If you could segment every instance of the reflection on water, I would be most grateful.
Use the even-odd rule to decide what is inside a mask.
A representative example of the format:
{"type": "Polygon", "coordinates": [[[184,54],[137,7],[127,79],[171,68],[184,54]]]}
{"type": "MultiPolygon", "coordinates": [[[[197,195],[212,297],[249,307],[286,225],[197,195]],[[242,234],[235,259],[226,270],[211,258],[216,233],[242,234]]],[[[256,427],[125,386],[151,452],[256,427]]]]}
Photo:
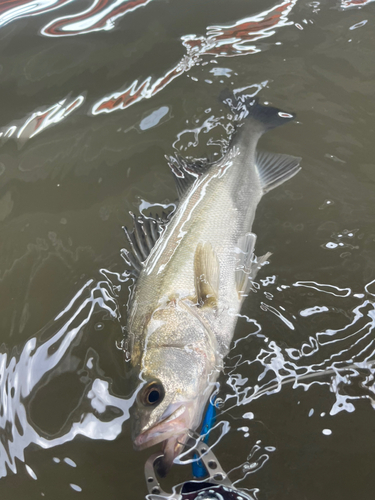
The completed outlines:
{"type": "MultiPolygon", "coordinates": [[[[286,347],[268,337],[258,323],[247,317],[248,322],[253,323],[254,331],[243,339],[236,341],[232,354],[232,362],[236,361],[235,366],[230,369],[228,383],[235,393],[225,396],[228,402],[234,397],[236,406],[248,404],[255,399],[280,391],[285,383],[292,383],[294,388],[303,387],[307,391],[313,384],[326,385],[335,396],[335,401],[330,411],[331,416],[343,410],[351,412],[355,409],[353,403],[358,399],[368,399],[371,405],[375,407],[374,363],[375,353],[375,339],[373,334],[375,325],[375,304],[371,298],[375,295],[367,290],[375,285],[373,280],[361,293],[353,293],[349,288],[343,289],[332,285],[300,281],[290,285],[277,286],[277,281],[272,278],[268,281],[257,289],[257,293],[264,294],[266,300],[260,304],[263,310],[271,313],[282,322],[282,329],[309,331],[308,340],[294,345],[289,341],[286,347]],[[311,292],[300,292],[301,287],[308,290],[314,290],[315,305],[299,311],[288,310],[281,305],[274,307],[270,305],[273,301],[282,303],[294,296],[312,296],[311,292]],[[345,315],[345,324],[339,329],[327,328],[317,331],[311,331],[311,316],[319,314],[323,316],[318,321],[323,326],[331,322],[332,315],[345,315]],[[258,353],[254,359],[246,359],[242,354],[236,355],[241,346],[241,341],[254,336],[261,346],[258,353]],[[246,385],[237,370],[246,368],[260,372],[255,379],[260,384],[246,385]],[[357,383],[362,390],[360,396],[345,394],[346,387],[357,383]],[[325,295],[336,297],[328,302],[325,295]],[[348,300],[355,304],[351,309],[348,300]],[[367,298],[358,304],[359,299],[367,298]],[[281,298],[288,294],[288,299],[281,298]]],[[[343,323],[342,318],[337,318],[336,323],[343,323]]]]}
{"type": "Polygon", "coordinates": [[[341,5],[344,9],[352,7],[358,7],[366,5],[374,1],[375,0],[341,0],[341,5]]]}
{"type": "Polygon", "coordinates": [[[20,352],[1,352],[0,357],[0,374],[1,390],[0,413],[0,477],[7,475],[7,466],[13,473],[17,472],[16,459],[24,462],[24,451],[32,442],[43,448],[51,448],[70,441],[79,435],[94,439],[113,440],[120,434],[123,422],[129,417],[128,410],[132,403],[132,399],[128,400],[118,398],[110,394],[108,381],[100,379],[96,372],[95,359],[98,355],[94,352],[87,358],[85,368],[80,375],[87,379],[76,418],[66,420],[56,438],[48,435],[34,424],[30,415],[30,402],[47,380],[50,384],[54,376],[59,375],[69,368],[69,358],[74,342],[82,342],[82,336],[94,313],[99,310],[108,313],[110,317],[118,319],[118,307],[113,288],[108,280],[95,283],[91,279],[75,295],[64,310],[57,316],[52,324],[42,332],[43,337],[59,324],[63,324],[47,341],[41,342],[37,337],[33,337],[25,344],[20,352]]]}
{"type": "MultiPolygon", "coordinates": [[[[152,0],[93,0],[91,4],[87,9],[75,14],[69,14],[55,19],[41,29],[41,33],[46,36],[71,36],[103,30],[112,30],[115,26],[115,21],[126,14],[148,4],[152,0]]],[[[69,4],[74,8],[76,4],[80,4],[75,0],[12,0],[14,1],[4,2],[0,7],[0,27],[19,18],[44,14],[61,8],[69,4]]]]}
{"type": "Polygon", "coordinates": [[[45,129],[62,121],[76,109],[84,103],[84,96],[82,95],[74,99],[68,98],[68,97],[62,100],[45,110],[39,110],[35,112],[25,120],[18,125],[14,124],[4,128],[0,133],[0,137],[6,138],[15,137],[21,141],[23,141],[31,138],[38,134],[45,129]]]}
{"type": "Polygon", "coordinates": [[[65,16],[54,20],[43,28],[41,32],[47,36],[72,36],[104,30],[108,31],[114,28],[116,20],[128,13],[134,11],[140,7],[145,6],[153,0],[94,0],[91,6],[87,9],[77,14],[65,16]]]}
{"type": "Polygon", "coordinates": [[[285,1],[274,7],[259,14],[238,21],[232,25],[221,25],[207,27],[207,37],[199,37],[195,35],[189,35],[183,38],[185,44],[192,51],[197,50],[203,55],[213,55],[217,57],[230,57],[255,53],[261,50],[260,46],[252,43],[261,39],[269,37],[275,34],[275,29],[293,24],[287,17],[298,0],[285,1]]]}
{"type": "Polygon", "coordinates": [[[277,28],[290,25],[287,17],[297,0],[283,2],[274,8],[265,11],[258,15],[240,20],[233,25],[224,26],[211,26],[207,28],[207,33],[205,37],[194,35],[186,35],[182,37],[182,43],[187,52],[177,65],[155,81],[150,77],[139,83],[138,79],[125,89],[105,97],[95,104],[91,110],[94,115],[104,112],[108,113],[120,109],[125,109],[131,105],[144,99],[148,99],[163,89],[176,78],[189,70],[198,63],[202,62],[202,56],[230,57],[255,53],[261,50],[260,46],[254,45],[255,41],[272,36],[277,28]]]}
{"type": "MultiPolygon", "coordinates": [[[[246,408],[251,408],[254,401],[264,397],[271,397],[287,386],[307,392],[317,384],[335,397],[328,407],[330,399],[326,397],[326,411],[320,415],[334,416],[341,412],[354,413],[358,401],[367,401],[375,410],[375,304],[374,299],[375,281],[369,282],[359,294],[348,288],[344,289],[331,285],[312,282],[297,282],[290,285],[279,285],[277,276],[269,276],[257,282],[254,292],[264,297],[259,299],[263,310],[270,313],[280,320],[279,328],[271,318],[268,322],[280,332],[279,340],[275,340],[273,335],[267,335],[267,320],[261,325],[254,319],[241,315],[241,319],[246,321],[249,334],[236,340],[226,365],[226,386],[221,389],[220,410],[221,438],[231,430],[230,422],[235,424],[237,432],[243,433],[244,439],[249,438],[255,415],[246,408]],[[282,304],[293,302],[298,298],[301,304],[301,294],[306,301],[317,305],[297,311],[285,308],[282,304]],[[287,329],[294,331],[309,331],[308,340],[303,342],[295,336],[293,343],[287,329]],[[346,320],[334,321],[344,325],[340,328],[328,328],[332,321],[332,315],[342,315],[346,320]],[[310,318],[318,313],[321,330],[313,330],[310,318]],[[250,357],[244,353],[243,346],[251,344],[254,355],[250,357]],[[237,417],[233,423],[233,417],[226,421],[226,415],[232,415],[235,409],[237,417]],[[270,306],[273,302],[280,304],[276,307],[270,306]],[[283,339],[288,338],[288,345],[283,339]],[[306,290],[301,293],[300,287],[306,290]]],[[[245,461],[229,471],[229,476],[239,488],[246,486],[245,479],[258,471],[265,465],[277,448],[257,439],[245,461]]],[[[321,429],[322,435],[329,436],[334,432],[329,426],[321,429]]],[[[259,489],[245,489],[256,498],[259,489]]],[[[309,411],[308,418],[314,414],[314,406],[309,411]]]]}
{"type": "Polygon", "coordinates": [[[12,0],[14,1],[3,2],[0,6],[0,26],[3,26],[11,22],[24,17],[32,16],[46,13],[59,8],[69,3],[71,3],[75,0],[42,0],[38,1],[26,0],[12,0]]]}
{"type": "MultiPolygon", "coordinates": [[[[226,364],[226,386],[219,391],[223,396],[220,400],[219,421],[215,428],[218,433],[217,443],[232,429],[225,415],[233,409],[251,405],[254,400],[280,392],[286,384],[308,391],[315,383],[325,387],[336,399],[328,411],[331,417],[342,411],[353,412],[357,400],[367,400],[375,409],[375,339],[373,334],[375,325],[375,280],[368,283],[362,291],[354,293],[351,289],[308,281],[299,281],[289,285],[278,285],[278,278],[272,274],[255,282],[253,293],[262,296],[260,307],[272,316],[264,321],[264,325],[245,315],[239,315],[246,323],[247,335],[236,339],[226,364]],[[275,327],[274,321],[280,321],[279,330],[280,338],[286,338],[288,329],[292,331],[309,331],[308,340],[303,342],[297,337],[288,340],[288,346],[266,334],[268,321],[275,327]],[[302,293],[304,299],[313,305],[298,311],[281,306],[302,293]],[[251,341],[254,354],[250,358],[242,353],[242,346],[251,341]],[[314,330],[309,318],[320,314],[320,330],[314,330]],[[332,323],[332,315],[339,316],[340,328],[323,327],[332,323]],[[347,388],[356,388],[351,395],[347,388]]],[[[52,382],[54,377],[69,369],[69,356],[75,343],[84,341],[83,337],[95,311],[104,311],[112,318],[119,320],[117,297],[121,286],[106,279],[95,284],[91,279],[76,293],[67,306],[39,336],[49,335],[55,330],[48,340],[42,341],[35,336],[28,340],[21,350],[3,351],[0,358],[1,390],[0,415],[0,477],[7,476],[7,466],[13,473],[17,472],[16,459],[24,462],[24,451],[32,443],[44,448],[52,448],[72,440],[79,435],[93,439],[112,440],[119,436],[134,398],[124,399],[111,394],[108,381],[101,379],[96,370],[98,354],[94,351],[88,351],[84,368],[78,375],[86,380],[78,409],[63,424],[57,435],[50,435],[34,423],[30,414],[30,402],[44,385],[52,382]]],[[[252,448],[246,462],[233,468],[231,476],[238,476],[234,484],[240,483],[244,478],[262,468],[275,448],[259,441],[252,448]]],[[[247,438],[254,414],[246,410],[242,416],[243,425],[238,428],[247,438]]],[[[116,282],[126,284],[128,277],[116,275],[116,282]]],[[[183,456],[175,462],[182,464],[190,463],[183,456]]],[[[331,434],[331,429],[322,429],[324,434],[331,434]]],[[[35,473],[29,468],[30,475],[35,473]]]]}

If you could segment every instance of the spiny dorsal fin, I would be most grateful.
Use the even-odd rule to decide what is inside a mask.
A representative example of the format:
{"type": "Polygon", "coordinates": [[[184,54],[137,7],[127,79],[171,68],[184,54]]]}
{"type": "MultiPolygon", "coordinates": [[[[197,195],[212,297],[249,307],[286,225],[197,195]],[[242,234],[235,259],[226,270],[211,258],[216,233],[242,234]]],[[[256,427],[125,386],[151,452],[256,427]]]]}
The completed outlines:
{"type": "Polygon", "coordinates": [[[236,285],[239,297],[246,295],[249,293],[251,286],[251,280],[254,280],[258,271],[263,264],[267,261],[271,254],[269,252],[257,259],[254,253],[254,251],[256,240],[256,235],[253,233],[246,233],[245,235],[239,238],[236,250],[239,256],[239,261],[236,268],[235,275],[236,285]]]}
{"type": "Polygon", "coordinates": [[[131,231],[126,227],[124,225],[124,230],[130,246],[130,251],[126,249],[123,249],[123,256],[126,262],[131,268],[132,274],[137,277],[142,269],[144,261],[146,260],[152,249],[166,225],[169,221],[171,214],[165,214],[163,211],[163,215],[160,219],[156,214],[156,219],[151,216],[147,217],[142,214],[137,216],[130,212],[134,223],[133,230],[131,231]]]}
{"type": "Polygon", "coordinates": [[[263,152],[257,152],[256,157],[256,164],[261,182],[262,188],[265,193],[285,182],[298,173],[301,168],[299,165],[302,158],[282,154],[278,154],[263,152]]]}
{"type": "Polygon", "coordinates": [[[210,243],[199,243],[196,249],[194,259],[194,265],[195,285],[198,302],[202,307],[204,306],[217,307],[220,274],[219,261],[210,243]]]}
{"type": "Polygon", "coordinates": [[[182,197],[194,182],[196,178],[203,174],[207,169],[209,164],[209,160],[198,159],[193,161],[186,160],[181,156],[175,153],[175,156],[165,156],[168,162],[168,164],[174,174],[179,200],[182,197]]]}

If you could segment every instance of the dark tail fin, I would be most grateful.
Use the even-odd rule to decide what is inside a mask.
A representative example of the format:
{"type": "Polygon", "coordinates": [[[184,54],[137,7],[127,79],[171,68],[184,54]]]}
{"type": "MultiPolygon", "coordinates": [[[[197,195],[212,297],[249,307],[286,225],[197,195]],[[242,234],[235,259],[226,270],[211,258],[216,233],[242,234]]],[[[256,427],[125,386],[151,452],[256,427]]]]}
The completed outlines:
{"type": "MultiPolygon", "coordinates": [[[[295,118],[294,114],[283,112],[276,108],[261,105],[258,101],[250,96],[244,96],[236,97],[227,90],[221,96],[223,101],[230,107],[235,116],[235,120],[243,122],[231,138],[231,146],[245,137],[245,142],[249,140],[249,132],[255,133],[256,142],[262,134],[267,131],[289,122],[295,118]]],[[[257,169],[264,193],[278,186],[292,177],[299,172],[301,158],[289,156],[258,152],[255,159],[255,165],[257,169]]]]}
{"type": "Polygon", "coordinates": [[[228,90],[224,90],[220,96],[221,100],[229,106],[234,114],[236,121],[240,121],[245,118],[253,120],[261,125],[260,132],[263,133],[271,129],[275,128],[291,121],[295,118],[294,114],[285,112],[273,107],[264,106],[260,104],[257,99],[246,95],[237,97],[231,92],[228,90]]]}

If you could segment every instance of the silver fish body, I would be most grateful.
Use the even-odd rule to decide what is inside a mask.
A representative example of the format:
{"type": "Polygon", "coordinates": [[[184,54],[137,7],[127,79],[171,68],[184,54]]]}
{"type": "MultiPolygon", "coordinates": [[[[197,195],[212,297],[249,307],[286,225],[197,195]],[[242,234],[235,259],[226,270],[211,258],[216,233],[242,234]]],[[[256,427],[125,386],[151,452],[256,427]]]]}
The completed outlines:
{"type": "Polygon", "coordinates": [[[187,436],[187,431],[198,427],[204,409],[222,367],[224,358],[229,350],[239,312],[258,268],[267,259],[268,254],[257,261],[254,256],[255,236],[251,231],[257,206],[264,193],[298,173],[300,159],[283,155],[260,154],[255,151],[258,140],[265,131],[290,120],[292,116],[255,103],[244,104],[244,108],[248,117],[237,131],[227,152],[221,160],[203,168],[196,168],[181,161],[173,165],[181,195],[177,209],[152,248],[149,237],[140,252],[139,238],[138,252],[148,256],[141,264],[131,298],[127,328],[132,341],[131,364],[139,370],[139,388],[132,412],[134,445],[138,448],[144,448],[160,442],[164,442],[165,468],[169,467],[187,436]]]}

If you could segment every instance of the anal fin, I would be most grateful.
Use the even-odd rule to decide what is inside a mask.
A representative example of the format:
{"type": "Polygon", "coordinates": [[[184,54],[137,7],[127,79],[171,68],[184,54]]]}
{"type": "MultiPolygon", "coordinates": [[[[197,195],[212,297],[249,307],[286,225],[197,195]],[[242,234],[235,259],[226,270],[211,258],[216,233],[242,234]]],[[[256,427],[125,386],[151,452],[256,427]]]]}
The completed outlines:
{"type": "Polygon", "coordinates": [[[256,240],[256,235],[253,233],[246,233],[245,235],[239,238],[237,246],[237,251],[239,255],[239,261],[235,272],[235,276],[237,291],[240,297],[248,294],[251,288],[251,280],[254,280],[258,271],[271,255],[269,252],[257,259],[254,253],[254,251],[256,240]]]}
{"type": "Polygon", "coordinates": [[[202,307],[204,306],[217,307],[218,298],[220,271],[219,261],[210,243],[199,243],[196,249],[194,259],[194,265],[195,285],[198,302],[202,307]]]}

